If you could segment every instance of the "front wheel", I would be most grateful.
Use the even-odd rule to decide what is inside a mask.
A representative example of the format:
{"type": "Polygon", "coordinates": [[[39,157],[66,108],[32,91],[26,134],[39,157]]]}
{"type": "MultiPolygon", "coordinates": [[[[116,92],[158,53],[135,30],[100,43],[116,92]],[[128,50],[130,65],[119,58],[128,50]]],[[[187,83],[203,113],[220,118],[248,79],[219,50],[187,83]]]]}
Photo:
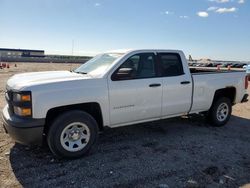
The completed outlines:
{"type": "Polygon", "coordinates": [[[56,119],[52,124],[48,132],[47,139],[48,144],[51,151],[55,155],[59,158],[77,158],[82,156],[88,152],[93,144],[96,142],[98,135],[98,127],[96,121],[88,114],[82,111],[70,111],[63,114],[56,118],[56,119]]]}
{"type": "Polygon", "coordinates": [[[210,123],[214,126],[220,127],[221,126],[225,125],[229,120],[231,116],[232,109],[232,105],[230,99],[225,97],[221,97],[223,98],[219,98],[216,102],[214,102],[211,108],[208,113],[208,119],[210,123]]]}

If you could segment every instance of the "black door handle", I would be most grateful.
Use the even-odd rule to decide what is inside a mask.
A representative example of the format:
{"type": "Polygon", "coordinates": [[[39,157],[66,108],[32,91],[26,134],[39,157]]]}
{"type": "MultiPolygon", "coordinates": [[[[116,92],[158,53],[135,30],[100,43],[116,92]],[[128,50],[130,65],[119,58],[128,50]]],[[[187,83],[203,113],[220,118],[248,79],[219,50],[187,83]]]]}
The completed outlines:
{"type": "Polygon", "coordinates": [[[162,85],[160,84],[150,84],[149,87],[160,87],[162,85]]]}
{"type": "Polygon", "coordinates": [[[190,81],[182,81],[181,84],[186,85],[186,84],[190,84],[190,81]]]}

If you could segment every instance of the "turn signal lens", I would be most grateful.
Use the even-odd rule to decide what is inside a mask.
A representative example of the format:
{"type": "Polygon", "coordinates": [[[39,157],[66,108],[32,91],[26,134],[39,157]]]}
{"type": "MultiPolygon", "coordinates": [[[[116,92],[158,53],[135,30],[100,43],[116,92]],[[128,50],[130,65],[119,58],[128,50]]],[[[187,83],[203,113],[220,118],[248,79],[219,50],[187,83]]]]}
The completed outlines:
{"type": "Polygon", "coordinates": [[[31,116],[31,108],[26,108],[18,107],[14,107],[14,112],[16,115],[23,116],[31,116]]]}
{"type": "Polygon", "coordinates": [[[31,101],[31,99],[30,95],[21,95],[21,101],[27,102],[25,101],[31,101]]]}

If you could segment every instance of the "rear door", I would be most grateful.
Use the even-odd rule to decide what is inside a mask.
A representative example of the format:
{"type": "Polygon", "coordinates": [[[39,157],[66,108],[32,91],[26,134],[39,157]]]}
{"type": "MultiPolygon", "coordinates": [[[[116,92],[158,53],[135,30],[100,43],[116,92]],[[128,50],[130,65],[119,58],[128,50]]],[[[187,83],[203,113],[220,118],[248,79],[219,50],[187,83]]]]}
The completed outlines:
{"type": "Polygon", "coordinates": [[[109,89],[110,109],[110,117],[111,125],[116,126],[120,124],[124,124],[129,123],[151,119],[160,118],[161,116],[161,110],[162,88],[162,78],[159,79],[156,66],[156,57],[154,53],[139,53],[134,55],[133,55],[123,62],[121,66],[114,72],[108,82],[109,89]],[[116,75],[119,69],[132,69],[131,77],[126,78],[119,78],[118,80],[116,75]]]}
{"type": "Polygon", "coordinates": [[[163,117],[175,115],[178,115],[186,113],[190,110],[191,105],[192,89],[192,84],[191,76],[188,74],[184,72],[184,70],[181,56],[177,53],[158,53],[158,60],[160,65],[161,75],[163,79],[162,84],[163,82],[163,87],[162,110],[162,115],[163,117]]]}

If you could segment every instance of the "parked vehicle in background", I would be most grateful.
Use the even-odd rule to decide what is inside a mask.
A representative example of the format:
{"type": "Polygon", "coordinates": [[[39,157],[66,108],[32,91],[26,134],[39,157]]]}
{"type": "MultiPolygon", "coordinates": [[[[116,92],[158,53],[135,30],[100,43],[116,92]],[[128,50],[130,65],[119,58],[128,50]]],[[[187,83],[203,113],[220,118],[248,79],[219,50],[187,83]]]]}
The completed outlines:
{"type": "Polygon", "coordinates": [[[244,63],[242,65],[241,63],[241,68],[245,69],[243,68],[249,65],[245,63],[244,63]]]}
{"type": "Polygon", "coordinates": [[[213,67],[213,63],[209,63],[208,65],[207,63],[207,67],[213,67]]]}
{"type": "Polygon", "coordinates": [[[110,52],[98,55],[73,71],[54,71],[17,74],[8,80],[6,86],[6,96],[7,104],[3,110],[3,121],[6,132],[19,143],[30,145],[39,144],[46,140],[51,151],[58,157],[75,158],[86,154],[97,140],[99,131],[106,127],[112,128],[196,113],[204,114],[212,126],[223,126],[229,121],[232,110],[232,105],[247,101],[248,96],[247,92],[248,82],[244,71],[219,71],[196,67],[190,69],[183,52],[176,50],[132,50],[110,52]]]}
{"type": "Polygon", "coordinates": [[[227,63],[223,66],[225,67],[229,67],[230,66],[231,68],[232,64],[233,63],[227,63]]]}
{"type": "Polygon", "coordinates": [[[234,68],[239,68],[240,66],[241,65],[237,63],[233,63],[232,66],[234,68]]]}

